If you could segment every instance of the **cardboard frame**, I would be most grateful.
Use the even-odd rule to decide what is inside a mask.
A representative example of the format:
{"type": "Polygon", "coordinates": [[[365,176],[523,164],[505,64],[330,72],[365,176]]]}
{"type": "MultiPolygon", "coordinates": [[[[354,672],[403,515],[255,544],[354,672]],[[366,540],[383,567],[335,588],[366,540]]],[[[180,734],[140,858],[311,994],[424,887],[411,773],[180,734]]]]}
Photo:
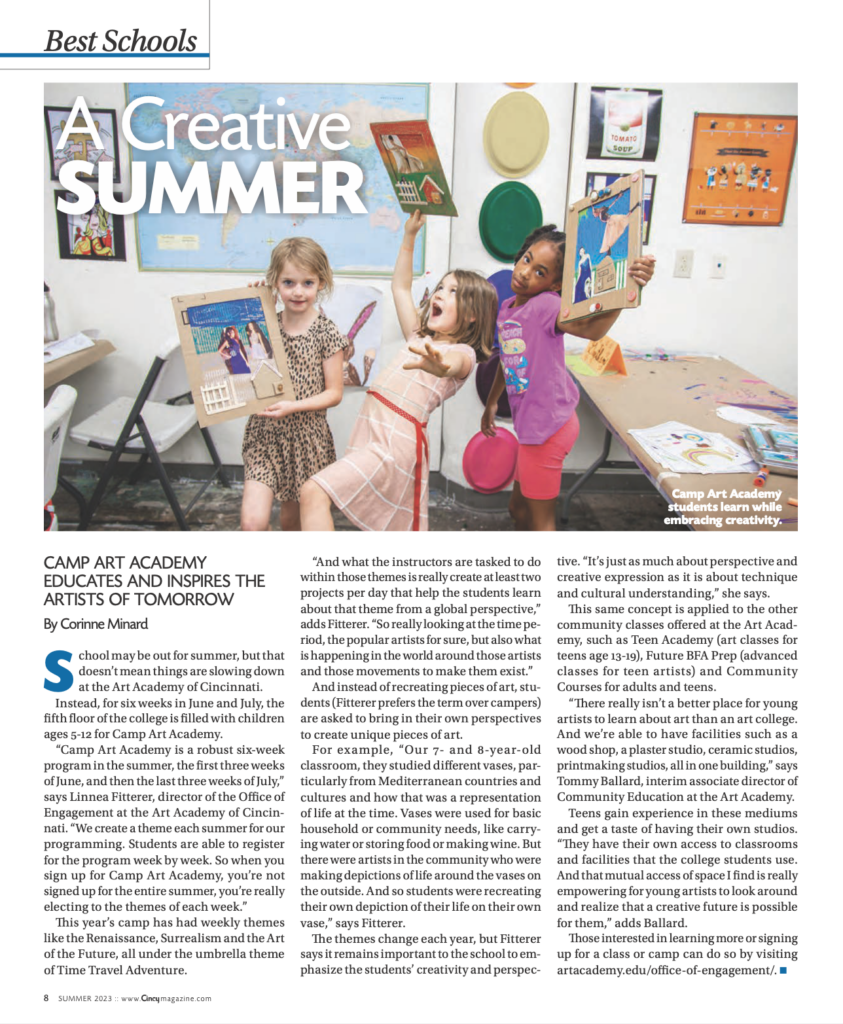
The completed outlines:
{"type": "Polygon", "coordinates": [[[422,214],[453,217],[459,216],[450,192],[444,168],[433,140],[428,121],[420,119],[411,121],[375,122],[369,126],[401,209],[408,214],[418,209],[422,214]]]}
{"type": "Polygon", "coordinates": [[[189,384],[201,428],[257,413],[280,400],[295,400],[297,396],[290,374],[271,289],[266,285],[256,288],[240,288],[172,297],[172,302],[189,384]],[[255,324],[260,328],[263,340],[248,325],[255,324]],[[271,355],[266,358],[263,341],[268,341],[271,355]]]}
{"type": "MultiPolygon", "coordinates": [[[[643,245],[649,245],[656,191],[657,175],[646,172],[644,178],[644,194],[643,205],[644,211],[643,238],[643,245]]],[[[621,172],[609,172],[601,170],[597,171],[586,171],[585,195],[590,195],[595,188],[607,187],[625,174],[621,172]],[[607,179],[602,181],[598,179],[607,179]]]]}
{"type": "Polygon", "coordinates": [[[560,322],[568,322],[614,310],[639,307],[641,287],[628,276],[627,267],[642,254],[644,180],[646,172],[642,169],[569,206],[566,224],[566,251],[562,282],[562,298],[560,322]],[[596,211],[605,209],[607,218],[601,231],[596,211]]]}

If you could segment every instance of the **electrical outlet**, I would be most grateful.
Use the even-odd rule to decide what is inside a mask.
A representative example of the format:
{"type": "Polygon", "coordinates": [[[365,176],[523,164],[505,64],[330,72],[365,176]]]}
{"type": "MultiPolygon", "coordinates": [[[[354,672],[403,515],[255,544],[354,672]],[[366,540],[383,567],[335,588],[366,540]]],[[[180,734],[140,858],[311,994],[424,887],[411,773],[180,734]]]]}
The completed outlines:
{"type": "Polygon", "coordinates": [[[677,250],[675,260],[674,271],[673,276],[677,278],[691,278],[692,274],[694,253],[693,250],[677,250]]]}
{"type": "Polygon", "coordinates": [[[724,279],[726,276],[726,256],[716,255],[713,257],[710,277],[714,279],[724,279]]]}

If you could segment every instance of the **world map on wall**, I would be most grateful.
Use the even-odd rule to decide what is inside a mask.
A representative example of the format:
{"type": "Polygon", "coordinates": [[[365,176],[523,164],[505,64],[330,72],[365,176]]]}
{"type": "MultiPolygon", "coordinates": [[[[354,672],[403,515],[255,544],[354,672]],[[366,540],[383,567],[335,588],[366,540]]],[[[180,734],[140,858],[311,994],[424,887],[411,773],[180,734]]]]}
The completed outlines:
{"type": "MultiPolygon", "coordinates": [[[[262,104],[272,120],[266,124],[265,139],[276,140],[275,114],[293,114],[304,128],[313,115],[344,114],[349,118],[348,147],[337,152],[323,148],[315,131],[307,149],[298,149],[288,129],[284,147],[268,151],[257,148],[257,124],[249,122],[251,150],[200,150],[191,145],[184,120],[176,125],[173,149],[132,150],[132,162],[168,160],[178,182],[183,183],[196,161],[207,162],[212,188],[217,185],[223,160],[235,162],[245,183],[251,181],[261,160],[273,160],[280,180],[280,165],[286,160],[311,161],[342,159],[360,165],[365,180],[359,194],[368,213],[352,215],[340,200],[337,214],[267,214],[258,203],[252,213],[242,214],[232,203],[225,214],[200,214],[193,203],[185,213],[176,214],[166,201],[161,214],[136,213],[136,231],[139,265],[144,270],[265,273],[271,251],[283,238],[295,235],[312,237],[326,250],[335,274],[386,275],[392,272],[406,215],[401,211],[368,126],[371,122],[425,118],[428,113],[428,86],[386,84],[344,85],[131,83],[126,86],[127,102],[146,96],[161,98],[164,105],[142,104],[132,114],[132,131],[142,142],[166,141],[166,114],[212,114],[220,120],[230,112],[250,116],[262,104]],[[279,107],[279,96],[287,102],[279,107]]],[[[414,275],[423,272],[423,245],[415,246],[414,275]]],[[[303,198],[318,201],[318,191],[303,198]]],[[[205,132],[202,139],[209,141],[214,135],[205,132]]]]}

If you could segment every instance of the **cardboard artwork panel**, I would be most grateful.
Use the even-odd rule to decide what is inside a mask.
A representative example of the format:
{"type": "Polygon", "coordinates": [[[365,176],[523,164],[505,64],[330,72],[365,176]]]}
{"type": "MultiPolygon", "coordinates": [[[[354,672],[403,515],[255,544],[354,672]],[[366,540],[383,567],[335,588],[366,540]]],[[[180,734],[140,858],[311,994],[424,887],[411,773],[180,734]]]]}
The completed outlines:
{"type": "Polygon", "coordinates": [[[695,113],[682,223],[746,226],[780,226],[783,222],[796,147],[798,118],[793,116],[721,114],[695,113]]]}
{"type": "Polygon", "coordinates": [[[402,210],[409,213],[419,209],[424,215],[458,216],[427,120],[409,121],[383,122],[373,123],[369,126],[402,210]]]}
{"type": "Polygon", "coordinates": [[[295,400],[296,396],[289,373],[286,354],[281,338],[273,296],[269,286],[241,288],[211,293],[177,296],[172,299],[183,356],[200,426],[205,427],[255,413],[280,400],[295,400]]]}
{"type": "MultiPolygon", "coordinates": [[[[657,176],[645,173],[643,207],[644,212],[643,237],[643,245],[649,245],[657,176]]],[[[624,175],[617,173],[607,173],[587,172],[586,179],[585,194],[590,195],[595,189],[599,190],[612,184],[624,175]]]]}
{"type": "Polygon", "coordinates": [[[561,321],[570,321],[613,310],[637,307],[640,303],[640,286],[628,276],[628,266],[641,256],[642,246],[644,172],[640,171],[617,180],[605,188],[593,191],[589,196],[569,207],[566,227],[567,241],[562,287],[561,321]]]}

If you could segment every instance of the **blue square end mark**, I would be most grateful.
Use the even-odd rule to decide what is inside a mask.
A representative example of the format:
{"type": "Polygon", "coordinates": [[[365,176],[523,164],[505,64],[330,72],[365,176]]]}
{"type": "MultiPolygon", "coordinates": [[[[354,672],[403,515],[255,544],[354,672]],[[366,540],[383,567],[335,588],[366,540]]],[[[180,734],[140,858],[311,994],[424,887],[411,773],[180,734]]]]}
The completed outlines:
{"type": "Polygon", "coordinates": [[[779,972],[781,974],[786,974],[787,972],[787,967],[780,967],[779,972]]]}

